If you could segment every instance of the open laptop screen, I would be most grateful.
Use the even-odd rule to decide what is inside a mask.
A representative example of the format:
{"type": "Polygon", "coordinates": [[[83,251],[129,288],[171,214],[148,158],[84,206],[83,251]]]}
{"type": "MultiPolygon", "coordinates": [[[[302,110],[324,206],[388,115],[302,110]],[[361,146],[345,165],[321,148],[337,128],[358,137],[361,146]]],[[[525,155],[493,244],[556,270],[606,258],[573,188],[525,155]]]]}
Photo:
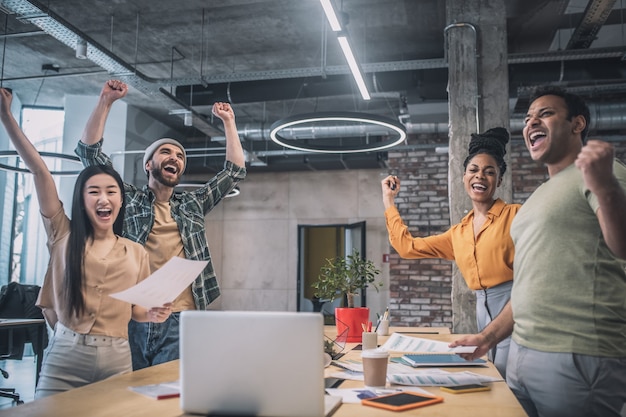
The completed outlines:
{"type": "Polygon", "coordinates": [[[320,313],[285,312],[196,311],[183,311],[181,315],[180,354],[181,408],[187,413],[244,415],[259,416],[320,417],[324,415],[324,368],[323,345],[323,319],[320,313]]]}

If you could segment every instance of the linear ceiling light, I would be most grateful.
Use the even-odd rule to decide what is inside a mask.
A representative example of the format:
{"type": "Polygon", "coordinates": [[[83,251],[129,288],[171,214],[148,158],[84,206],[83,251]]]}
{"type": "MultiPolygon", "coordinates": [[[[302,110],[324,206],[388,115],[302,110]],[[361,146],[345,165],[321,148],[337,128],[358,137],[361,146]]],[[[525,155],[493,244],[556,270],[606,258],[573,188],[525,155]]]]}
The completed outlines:
{"type": "Polygon", "coordinates": [[[342,30],[341,25],[332,5],[331,0],[320,0],[322,6],[329,22],[331,28],[334,32],[338,32],[342,30]]]}
{"type": "Polygon", "coordinates": [[[319,0],[323,8],[331,28],[337,34],[337,38],[359,90],[364,100],[370,100],[370,96],[360,69],[355,57],[351,49],[346,32],[342,28],[339,20],[332,5],[332,0],[319,0]]]}
{"type": "Polygon", "coordinates": [[[371,98],[369,93],[357,62],[353,53],[350,47],[347,36],[343,35],[337,36],[337,38],[344,54],[356,83],[362,96],[363,100],[368,100],[371,98]]]}

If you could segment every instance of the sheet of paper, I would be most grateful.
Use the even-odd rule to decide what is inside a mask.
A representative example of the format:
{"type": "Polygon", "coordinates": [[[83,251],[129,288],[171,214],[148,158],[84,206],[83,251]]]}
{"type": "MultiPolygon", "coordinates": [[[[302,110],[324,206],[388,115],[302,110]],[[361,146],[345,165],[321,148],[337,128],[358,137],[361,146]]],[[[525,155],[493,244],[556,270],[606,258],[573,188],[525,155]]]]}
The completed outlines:
{"type": "MultiPolygon", "coordinates": [[[[487,383],[501,381],[505,381],[501,378],[488,376],[466,371],[451,372],[438,368],[432,368],[420,370],[400,365],[389,363],[390,367],[387,374],[388,381],[392,384],[408,386],[452,386],[468,384],[487,383]]],[[[346,369],[342,371],[334,372],[329,376],[336,378],[357,381],[363,381],[363,373],[346,369]]]]}
{"type": "Polygon", "coordinates": [[[462,346],[454,348],[448,347],[448,343],[428,339],[409,336],[397,333],[393,333],[381,347],[383,349],[394,352],[400,352],[441,353],[445,352],[450,353],[473,353],[477,346],[462,346]]]}
{"type": "Polygon", "coordinates": [[[500,378],[496,378],[465,371],[457,372],[450,372],[439,369],[428,369],[410,373],[393,374],[388,373],[387,378],[390,383],[399,385],[422,386],[455,386],[469,384],[488,383],[486,382],[504,381],[500,378]]]}
{"type": "Polygon", "coordinates": [[[173,381],[164,383],[144,385],[140,386],[130,386],[129,389],[133,391],[147,396],[152,398],[159,399],[175,398],[180,396],[180,383],[178,379],[177,381],[173,381]]]}
{"type": "Polygon", "coordinates": [[[477,346],[456,346],[458,347],[451,348],[451,352],[458,353],[456,354],[463,353],[472,353],[476,350],[477,346]]]}
{"type": "MultiPolygon", "coordinates": [[[[347,360],[341,359],[332,361],[332,364],[339,367],[344,369],[344,370],[356,373],[363,373],[363,366],[361,361],[355,360],[347,360]]],[[[400,363],[394,362],[389,362],[387,370],[388,373],[398,373],[413,372],[416,370],[409,366],[400,363]]]]}
{"type": "Polygon", "coordinates": [[[158,307],[171,302],[186,288],[191,284],[205,267],[209,261],[201,261],[185,259],[178,257],[173,257],[159,269],[138,284],[124,291],[112,294],[110,296],[129,303],[142,306],[149,309],[153,307],[158,307]]]}

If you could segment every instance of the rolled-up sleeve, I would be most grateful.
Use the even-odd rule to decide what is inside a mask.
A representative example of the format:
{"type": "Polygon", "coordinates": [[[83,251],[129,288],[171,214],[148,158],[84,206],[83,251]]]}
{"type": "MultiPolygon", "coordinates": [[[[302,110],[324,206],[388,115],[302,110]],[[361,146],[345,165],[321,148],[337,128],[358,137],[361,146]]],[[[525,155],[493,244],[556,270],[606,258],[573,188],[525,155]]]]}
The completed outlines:
{"type": "Polygon", "coordinates": [[[85,167],[97,165],[104,165],[113,166],[110,157],[103,152],[102,149],[103,139],[100,139],[98,142],[92,145],[88,145],[81,141],[78,142],[75,152],[78,156],[85,167]]]}

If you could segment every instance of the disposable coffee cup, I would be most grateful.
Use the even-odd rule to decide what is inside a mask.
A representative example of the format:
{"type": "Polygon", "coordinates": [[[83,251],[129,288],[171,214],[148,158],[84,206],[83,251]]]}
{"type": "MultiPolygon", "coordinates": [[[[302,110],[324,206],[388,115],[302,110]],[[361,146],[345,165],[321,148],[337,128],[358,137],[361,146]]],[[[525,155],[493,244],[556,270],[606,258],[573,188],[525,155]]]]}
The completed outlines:
{"type": "Polygon", "coordinates": [[[363,366],[364,384],[366,388],[383,388],[386,386],[387,378],[387,370],[389,358],[389,352],[380,348],[368,349],[362,351],[361,355],[363,366]]]}
{"type": "Polygon", "coordinates": [[[362,348],[363,350],[370,349],[376,349],[378,346],[378,334],[375,332],[363,332],[362,335],[362,348]]]}
{"type": "Polygon", "coordinates": [[[381,320],[378,325],[377,331],[378,335],[383,336],[388,336],[389,334],[389,320],[381,320]]]}

